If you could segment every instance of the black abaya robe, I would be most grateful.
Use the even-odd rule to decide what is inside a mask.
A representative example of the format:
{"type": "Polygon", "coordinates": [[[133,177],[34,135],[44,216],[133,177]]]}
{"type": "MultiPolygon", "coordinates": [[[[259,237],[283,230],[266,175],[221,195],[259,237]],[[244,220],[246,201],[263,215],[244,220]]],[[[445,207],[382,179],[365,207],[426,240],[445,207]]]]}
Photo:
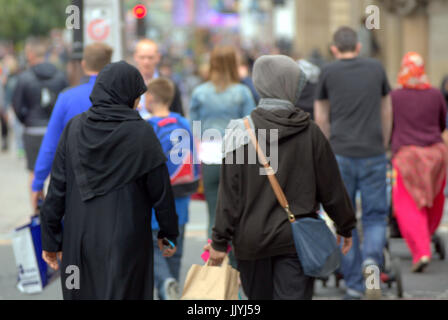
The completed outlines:
{"type": "Polygon", "coordinates": [[[175,243],[178,235],[177,216],[175,212],[174,199],[162,149],[151,127],[131,107],[134,101],[144,90],[141,79],[135,74],[135,70],[122,63],[110,65],[99,75],[91,97],[93,105],[90,110],[74,118],[68,123],[60,140],[53,164],[48,194],[41,211],[42,245],[44,250],[51,252],[62,251],[61,278],[64,299],[153,299],[153,249],[151,223],[151,211],[154,207],[160,227],[158,238],[166,237],[175,243]],[[79,289],[72,289],[74,271],[68,266],[75,266],[79,272],[79,289]],[[128,87],[112,77],[120,77],[116,71],[123,75],[122,81],[131,82],[128,87]],[[113,94],[109,88],[114,88],[113,94]]]}

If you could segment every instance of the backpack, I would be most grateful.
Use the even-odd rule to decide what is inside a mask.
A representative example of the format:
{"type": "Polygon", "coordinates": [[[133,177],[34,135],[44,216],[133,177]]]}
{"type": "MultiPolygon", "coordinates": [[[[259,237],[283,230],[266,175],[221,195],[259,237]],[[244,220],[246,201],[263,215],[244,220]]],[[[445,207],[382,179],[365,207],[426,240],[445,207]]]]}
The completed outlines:
{"type": "Polygon", "coordinates": [[[55,91],[51,89],[51,80],[53,80],[53,78],[47,79],[43,79],[39,78],[33,71],[31,73],[35,79],[36,83],[39,85],[40,93],[40,107],[44,110],[46,114],[50,117],[56,103],[58,96],[59,92],[55,92],[55,91]]]}
{"type": "Polygon", "coordinates": [[[156,120],[149,119],[160,142],[163,150],[167,159],[167,165],[170,176],[170,180],[175,198],[190,196],[197,191],[199,184],[199,176],[200,166],[196,158],[193,136],[187,122],[183,123],[179,117],[173,116],[172,112],[169,117],[156,120]],[[179,136],[177,141],[171,140],[171,133],[177,129],[183,129],[186,135],[179,136]],[[174,158],[177,150],[178,158],[174,158]],[[188,141],[188,148],[184,147],[188,141]]]}

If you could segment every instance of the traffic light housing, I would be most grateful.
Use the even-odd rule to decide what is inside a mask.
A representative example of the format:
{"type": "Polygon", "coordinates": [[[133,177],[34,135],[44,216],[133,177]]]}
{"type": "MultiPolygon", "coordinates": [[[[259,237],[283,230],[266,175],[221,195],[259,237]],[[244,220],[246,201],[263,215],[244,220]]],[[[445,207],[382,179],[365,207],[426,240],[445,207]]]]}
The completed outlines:
{"type": "Polygon", "coordinates": [[[137,20],[137,37],[142,38],[146,37],[146,20],[145,18],[147,14],[147,9],[144,5],[140,4],[138,4],[133,8],[133,12],[134,16],[137,20]]]}

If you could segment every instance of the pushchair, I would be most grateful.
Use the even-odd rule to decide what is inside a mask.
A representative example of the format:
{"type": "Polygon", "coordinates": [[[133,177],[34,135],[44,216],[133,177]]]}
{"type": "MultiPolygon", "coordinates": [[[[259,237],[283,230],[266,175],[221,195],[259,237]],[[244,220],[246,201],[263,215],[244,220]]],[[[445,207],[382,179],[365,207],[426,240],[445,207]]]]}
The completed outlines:
{"type": "MultiPolygon", "coordinates": [[[[389,210],[388,229],[386,243],[383,253],[383,266],[381,270],[381,282],[386,285],[388,289],[394,288],[397,297],[402,298],[404,293],[400,262],[400,258],[395,256],[391,252],[391,239],[403,239],[399,229],[397,221],[395,217],[392,199],[392,187],[396,178],[393,171],[391,162],[389,164],[387,174],[387,184],[388,196],[389,210]]],[[[446,256],[446,244],[443,237],[437,233],[432,236],[432,242],[435,252],[441,260],[445,260],[446,256]]],[[[344,277],[339,273],[334,274],[336,287],[339,288],[340,282],[344,277]]],[[[329,279],[319,279],[323,281],[323,286],[326,287],[329,279]]]]}
{"type": "MultiPolygon", "coordinates": [[[[386,285],[388,289],[395,289],[395,294],[397,298],[402,298],[404,293],[401,271],[400,257],[394,257],[390,249],[389,237],[387,238],[385,247],[383,251],[383,264],[380,271],[380,279],[382,284],[386,285]]],[[[333,274],[335,281],[335,287],[338,288],[340,287],[340,281],[343,280],[343,276],[341,272],[337,272],[333,274]]],[[[324,288],[328,286],[329,277],[327,278],[320,279],[324,288]]]]}
{"type": "MultiPolygon", "coordinates": [[[[390,248],[390,239],[396,237],[396,232],[398,229],[395,218],[393,216],[393,210],[391,193],[392,195],[393,176],[392,167],[389,165],[387,173],[387,185],[389,209],[388,229],[387,233],[386,244],[383,251],[383,263],[380,272],[380,279],[382,284],[386,285],[388,289],[393,289],[395,286],[395,294],[398,298],[402,298],[404,293],[400,262],[400,258],[392,255],[390,248]]],[[[334,275],[336,288],[340,288],[340,281],[343,280],[343,274],[337,271],[334,275]]],[[[327,287],[329,277],[324,279],[318,279],[322,281],[323,287],[327,287]]],[[[360,232],[360,239],[362,236],[362,232],[360,232]]]]}

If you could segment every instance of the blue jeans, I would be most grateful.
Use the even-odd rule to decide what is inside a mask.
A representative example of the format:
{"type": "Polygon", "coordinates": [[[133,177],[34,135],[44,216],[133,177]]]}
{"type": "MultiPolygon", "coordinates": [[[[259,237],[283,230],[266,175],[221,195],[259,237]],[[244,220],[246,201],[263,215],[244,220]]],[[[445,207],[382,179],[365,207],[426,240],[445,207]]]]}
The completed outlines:
{"type": "Polygon", "coordinates": [[[363,293],[365,289],[363,275],[362,276],[363,263],[369,260],[381,267],[383,263],[383,252],[386,242],[386,234],[388,214],[387,191],[386,175],[387,167],[387,161],[385,155],[366,158],[351,158],[336,155],[337,162],[348,193],[352,201],[354,207],[356,210],[356,196],[359,191],[361,196],[362,210],[362,224],[363,236],[362,249],[359,239],[358,233],[355,228],[352,233],[353,241],[352,249],[349,252],[342,260],[341,271],[344,277],[346,287],[363,293]]]}
{"type": "Polygon", "coordinates": [[[159,230],[153,230],[154,259],[154,284],[158,292],[159,300],[165,300],[164,283],[167,279],[172,278],[176,279],[179,282],[182,255],[183,251],[184,234],[185,230],[185,225],[181,225],[183,226],[179,226],[179,235],[177,239],[177,251],[172,257],[168,258],[163,257],[162,253],[158,247],[157,239],[157,235],[159,230]]]}

